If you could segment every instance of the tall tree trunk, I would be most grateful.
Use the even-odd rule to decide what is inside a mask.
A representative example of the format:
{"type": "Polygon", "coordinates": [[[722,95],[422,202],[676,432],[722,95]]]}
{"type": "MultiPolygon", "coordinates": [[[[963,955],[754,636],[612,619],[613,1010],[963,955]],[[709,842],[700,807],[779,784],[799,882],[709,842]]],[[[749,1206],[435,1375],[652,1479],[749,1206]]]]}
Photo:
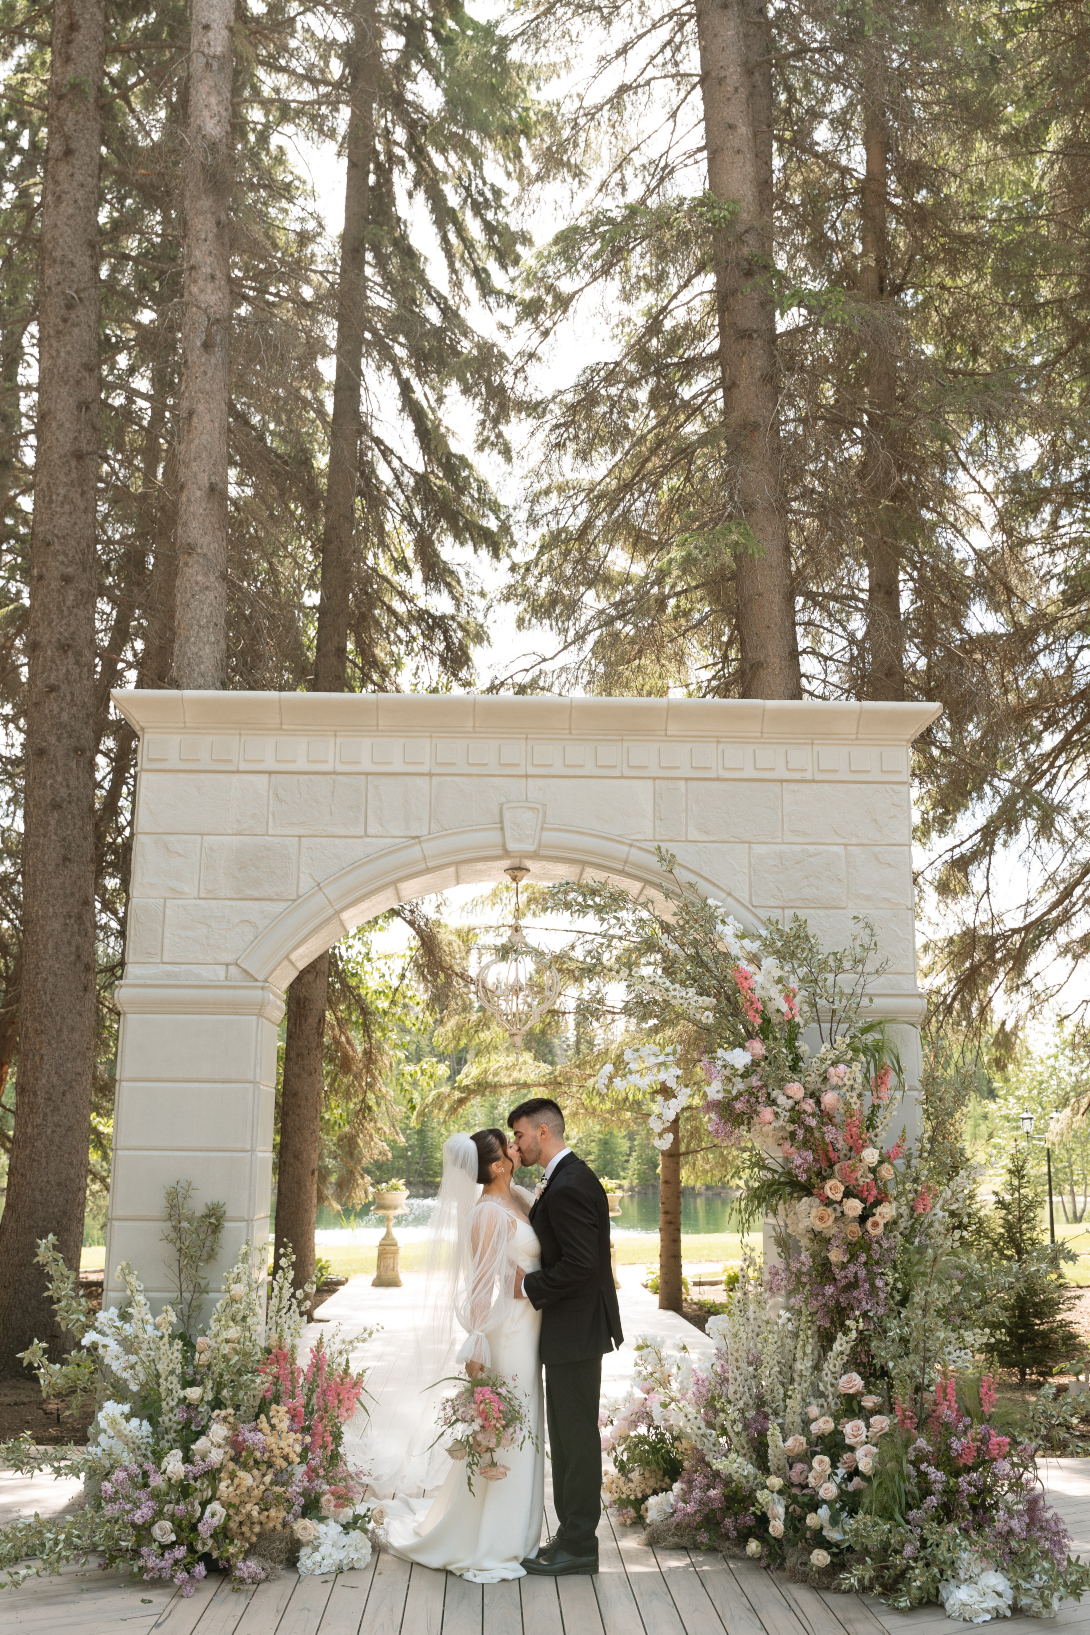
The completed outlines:
{"type": "Polygon", "coordinates": [[[732,215],[712,226],[725,435],[734,486],[729,515],[746,529],[736,551],[736,596],[742,694],[746,697],[799,698],[802,692],[786,519],[781,490],[781,459],[772,254],[773,250],[772,89],[767,17],[762,0],[697,0],[697,16],[709,191],[732,215]]]}
{"type": "Polygon", "coordinates": [[[176,634],[174,648],[175,683],[183,688],[216,689],[226,686],[229,377],[231,192],[231,120],[233,65],[234,0],[192,0],[186,131],[184,256],[178,478],[176,634]]]}
{"type": "Polygon", "coordinates": [[[904,700],[904,642],[900,600],[900,560],[895,497],[898,473],[891,433],[896,404],[896,374],[888,335],[883,326],[881,308],[888,300],[888,131],[885,107],[883,67],[880,44],[869,39],[863,43],[863,83],[865,172],[862,190],[862,290],[873,308],[867,362],[866,449],[861,480],[870,515],[864,541],[868,578],[866,639],[867,669],[865,692],[869,699],[904,700]]]}
{"type": "Polygon", "coordinates": [[[329,965],[327,953],[304,969],[289,986],[287,998],[287,1027],[280,1120],[280,1153],[275,1224],[274,1265],[278,1267],[285,1247],[295,1250],[293,1286],[300,1289],[313,1277],[315,1256],[314,1242],[323,1086],[323,1045],[329,965]]]}
{"type": "Polygon", "coordinates": [[[671,1145],[660,1153],[660,1217],[659,1308],[681,1313],[683,1300],[681,1228],[681,1150],[680,1119],[676,1117],[663,1131],[664,1136],[672,1136],[671,1145]]]}
{"type": "MultiPolygon", "coordinates": [[[[374,3],[368,0],[356,9],[350,62],[345,207],[338,285],[336,363],[323,534],[314,688],[321,692],[346,691],[349,617],[356,548],[356,504],[358,491],[367,235],[380,43],[374,3]]],[[[289,1242],[295,1251],[294,1286],[301,1289],[310,1279],[314,1268],[324,1031],[331,955],[326,950],[293,981],[288,992],[287,1033],[282,1087],[274,1262],[278,1265],[282,1247],[289,1242]]]]}
{"type": "Polygon", "coordinates": [[[82,1241],[89,1143],[96,1000],[94,860],[95,507],[99,457],[99,279],[97,225],[105,35],[104,0],[73,0],[54,8],[39,269],[39,386],[33,521],[31,537],[20,1044],[15,1123],[5,1210],[0,1223],[0,1371],[17,1371],[17,1354],[53,1328],[40,1271],[33,1263],[36,1241],[52,1233],[70,1266],[78,1264],[82,1241]]]}

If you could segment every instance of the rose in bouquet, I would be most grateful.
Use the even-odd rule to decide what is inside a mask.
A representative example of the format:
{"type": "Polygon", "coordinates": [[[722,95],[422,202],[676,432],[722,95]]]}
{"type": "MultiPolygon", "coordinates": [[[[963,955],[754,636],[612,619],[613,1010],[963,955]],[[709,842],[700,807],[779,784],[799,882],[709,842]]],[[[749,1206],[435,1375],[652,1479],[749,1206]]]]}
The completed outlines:
{"type": "Polygon", "coordinates": [[[439,1440],[448,1435],[446,1450],[451,1459],[465,1462],[468,1488],[472,1494],[474,1477],[478,1474],[485,1480],[494,1481],[505,1479],[510,1469],[496,1457],[499,1452],[536,1443],[536,1438],[531,1430],[525,1399],[518,1390],[516,1377],[486,1372],[471,1380],[456,1377],[457,1390],[444,1398],[439,1408],[439,1440]]]}
{"type": "Polygon", "coordinates": [[[625,1397],[603,1408],[599,1416],[602,1452],[610,1459],[603,1478],[603,1497],[622,1523],[629,1525],[654,1515],[653,1501],[656,1495],[668,1494],[684,1470],[681,1437],[656,1419],[656,1411],[665,1399],[663,1388],[670,1390],[670,1378],[660,1353],[645,1339],[636,1344],[637,1374],[635,1383],[625,1397]]]}

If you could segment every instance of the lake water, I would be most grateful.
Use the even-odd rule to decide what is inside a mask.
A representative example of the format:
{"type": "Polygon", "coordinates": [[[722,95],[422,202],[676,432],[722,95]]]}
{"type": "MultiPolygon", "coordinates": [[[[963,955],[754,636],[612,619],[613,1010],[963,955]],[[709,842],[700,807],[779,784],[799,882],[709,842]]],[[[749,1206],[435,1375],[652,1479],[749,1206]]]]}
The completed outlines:
{"type": "MultiPolygon", "coordinates": [[[[726,1192],[697,1192],[686,1189],[682,1199],[682,1234],[717,1234],[739,1230],[726,1192]]],[[[341,1216],[330,1210],[320,1210],[318,1217],[317,1244],[371,1244],[378,1242],[385,1230],[385,1220],[367,1211],[341,1216]]],[[[659,1201],[657,1188],[621,1194],[621,1214],[611,1222],[615,1239],[658,1235],[659,1201]]],[[[433,1197],[410,1197],[404,1212],[394,1218],[394,1230],[399,1242],[420,1241],[428,1235],[428,1225],[435,1202],[433,1197]]]]}

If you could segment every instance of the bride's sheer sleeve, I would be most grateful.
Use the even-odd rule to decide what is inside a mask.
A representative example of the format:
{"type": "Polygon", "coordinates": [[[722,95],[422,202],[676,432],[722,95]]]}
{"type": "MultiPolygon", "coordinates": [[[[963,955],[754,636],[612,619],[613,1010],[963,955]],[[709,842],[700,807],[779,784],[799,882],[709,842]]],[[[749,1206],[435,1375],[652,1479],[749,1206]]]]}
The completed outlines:
{"type": "Polygon", "coordinates": [[[514,1244],[516,1222],[508,1210],[492,1202],[482,1201],[473,1212],[471,1227],[471,1253],[456,1307],[457,1320],[467,1332],[467,1338],[457,1354],[457,1363],[477,1362],[487,1368],[491,1366],[490,1334],[494,1336],[507,1320],[513,1307],[516,1260],[514,1244]]]}
{"type": "Polygon", "coordinates": [[[528,1209],[532,1208],[537,1199],[536,1190],[512,1183],[511,1189],[512,1193],[517,1194],[528,1209]]]}

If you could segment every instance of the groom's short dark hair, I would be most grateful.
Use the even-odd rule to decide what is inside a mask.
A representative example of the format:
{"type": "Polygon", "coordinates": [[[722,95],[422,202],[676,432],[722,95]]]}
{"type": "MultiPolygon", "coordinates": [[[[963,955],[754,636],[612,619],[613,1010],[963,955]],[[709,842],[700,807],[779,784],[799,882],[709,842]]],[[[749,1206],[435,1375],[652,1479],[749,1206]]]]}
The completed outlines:
{"type": "Polygon", "coordinates": [[[535,1097],[519,1104],[508,1115],[507,1123],[511,1129],[519,1119],[529,1118],[545,1124],[555,1137],[563,1136],[565,1124],[563,1112],[556,1102],[548,1098],[535,1097]]]}

